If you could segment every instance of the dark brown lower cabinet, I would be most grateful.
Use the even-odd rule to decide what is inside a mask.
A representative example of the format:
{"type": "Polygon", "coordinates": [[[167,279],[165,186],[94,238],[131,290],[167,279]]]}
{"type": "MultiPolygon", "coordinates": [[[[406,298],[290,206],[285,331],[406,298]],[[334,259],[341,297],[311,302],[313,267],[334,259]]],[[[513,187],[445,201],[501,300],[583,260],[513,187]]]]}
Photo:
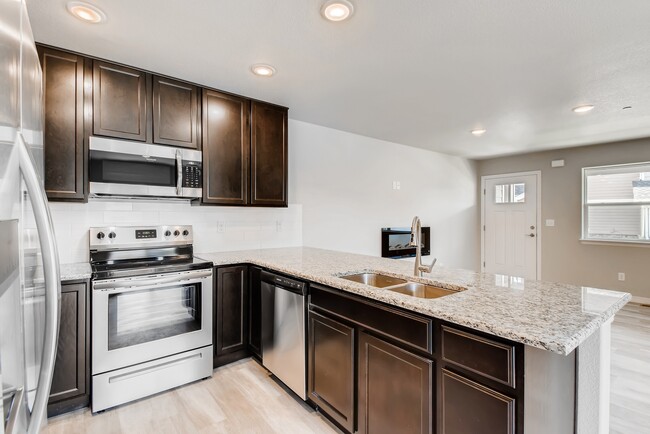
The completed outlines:
{"type": "Polygon", "coordinates": [[[447,434],[464,434],[471,433],[494,434],[515,434],[515,399],[498,392],[447,369],[442,369],[441,397],[442,415],[442,433],[447,434]]]}
{"type": "Polygon", "coordinates": [[[250,266],[250,277],[249,295],[250,304],[249,315],[249,347],[251,354],[260,360],[262,356],[261,343],[262,328],[261,315],[261,268],[250,266]]]}
{"type": "Polygon", "coordinates": [[[309,316],[308,377],[308,398],[319,407],[330,417],[350,433],[354,432],[354,412],[355,350],[355,328],[310,311],[309,316]]]}
{"type": "Polygon", "coordinates": [[[216,269],[217,281],[214,308],[214,368],[248,356],[248,305],[249,301],[248,292],[248,268],[245,264],[236,266],[220,267],[216,269]]]}
{"type": "Polygon", "coordinates": [[[59,335],[56,359],[48,406],[48,416],[53,416],[89,405],[90,383],[89,301],[87,281],[64,282],[61,287],[61,307],[59,335]]]}
{"type": "MultiPolygon", "coordinates": [[[[432,415],[433,403],[433,361],[429,360],[363,332],[359,332],[358,371],[358,432],[364,434],[431,434],[433,427],[432,415]]],[[[465,431],[465,433],[478,432],[482,431],[465,431]]]]}

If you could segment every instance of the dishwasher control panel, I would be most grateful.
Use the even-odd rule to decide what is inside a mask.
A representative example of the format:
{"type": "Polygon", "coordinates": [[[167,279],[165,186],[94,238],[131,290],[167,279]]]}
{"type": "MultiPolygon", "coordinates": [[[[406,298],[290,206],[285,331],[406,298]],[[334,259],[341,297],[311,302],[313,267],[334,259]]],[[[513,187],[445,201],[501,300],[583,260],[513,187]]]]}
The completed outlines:
{"type": "Polygon", "coordinates": [[[271,273],[264,271],[262,273],[262,281],[269,283],[275,286],[281,287],[294,292],[304,292],[306,285],[306,283],[293,279],[271,273]]]}

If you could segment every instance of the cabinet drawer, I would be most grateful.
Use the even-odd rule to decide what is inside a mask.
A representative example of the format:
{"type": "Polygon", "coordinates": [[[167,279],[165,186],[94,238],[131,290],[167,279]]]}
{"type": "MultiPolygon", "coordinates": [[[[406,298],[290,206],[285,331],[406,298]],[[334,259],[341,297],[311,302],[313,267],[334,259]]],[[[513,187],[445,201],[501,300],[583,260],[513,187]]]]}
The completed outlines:
{"type": "Polygon", "coordinates": [[[432,319],[404,312],[369,301],[365,301],[360,297],[344,295],[335,290],[312,285],[310,289],[310,305],[319,309],[346,319],[368,329],[431,354],[433,354],[432,319]]]}
{"type": "Polygon", "coordinates": [[[443,325],[442,330],[442,357],[443,361],[452,363],[460,367],[511,387],[515,389],[515,346],[503,343],[467,332],[443,325]]]}

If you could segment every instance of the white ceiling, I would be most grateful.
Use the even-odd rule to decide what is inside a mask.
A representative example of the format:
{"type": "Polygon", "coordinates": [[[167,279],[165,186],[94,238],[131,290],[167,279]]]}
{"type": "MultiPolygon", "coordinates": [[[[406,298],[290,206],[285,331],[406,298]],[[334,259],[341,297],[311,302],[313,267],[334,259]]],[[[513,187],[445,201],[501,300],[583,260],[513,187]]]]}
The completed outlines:
{"type": "Polygon", "coordinates": [[[66,12],[64,0],[26,0],[36,40],[290,107],[291,118],[399,143],[469,157],[476,158],[650,136],[650,2],[646,0],[407,0],[353,0],[356,14],[347,22],[331,24],[320,17],[320,0],[95,0],[108,16],[108,23],[93,26],[76,20],[66,12]],[[253,63],[271,63],[278,73],[271,79],[253,76],[248,70],[253,63]],[[575,115],[570,108],[587,103],[597,106],[589,114],[575,115]],[[475,127],[486,127],[487,133],[478,139],[468,132],[475,127]]]}

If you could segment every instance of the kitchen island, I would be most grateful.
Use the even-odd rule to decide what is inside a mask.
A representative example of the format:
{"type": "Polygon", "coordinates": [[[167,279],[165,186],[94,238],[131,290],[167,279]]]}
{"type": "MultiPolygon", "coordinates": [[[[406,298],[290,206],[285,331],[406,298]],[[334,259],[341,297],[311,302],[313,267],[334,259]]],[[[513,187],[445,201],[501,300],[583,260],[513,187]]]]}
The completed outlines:
{"type": "MultiPolygon", "coordinates": [[[[494,344],[494,348],[513,348],[507,353],[512,374],[512,394],[519,400],[516,411],[512,410],[512,420],[507,423],[507,432],[546,433],[587,433],[608,432],[609,378],[609,346],[610,324],[615,313],[630,300],[627,293],[555,283],[523,280],[519,278],[438,267],[421,278],[413,277],[412,264],[402,261],[309,248],[283,248],[247,251],[197,254],[219,266],[235,264],[250,264],[311,282],[312,295],[333,290],[339,292],[341,297],[355,297],[382,306],[436,320],[432,328],[431,359],[439,365],[449,362],[450,356],[442,354],[445,350],[437,340],[443,340],[446,331],[448,343],[451,336],[475,336],[476,342],[494,344]],[[342,279],[341,276],[361,272],[373,272],[434,285],[453,290],[449,295],[433,299],[423,299],[342,279]],[[520,381],[515,389],[515,378],[520,381]]],[[[438,406],[438,417],[430,417],[440,427],[446,411],[438,406]]],[[[478,388],[493,384],[489,379],[484,382],[471,382],[478,388]]],[[[440,375],[434,375],[433,384],[445,381],[440,375]]],[[[314,316],[321,313],[319,306],[314,306],[314,316]]],[[[507,404],[514,408],[514,398],[507,404]]]]}

